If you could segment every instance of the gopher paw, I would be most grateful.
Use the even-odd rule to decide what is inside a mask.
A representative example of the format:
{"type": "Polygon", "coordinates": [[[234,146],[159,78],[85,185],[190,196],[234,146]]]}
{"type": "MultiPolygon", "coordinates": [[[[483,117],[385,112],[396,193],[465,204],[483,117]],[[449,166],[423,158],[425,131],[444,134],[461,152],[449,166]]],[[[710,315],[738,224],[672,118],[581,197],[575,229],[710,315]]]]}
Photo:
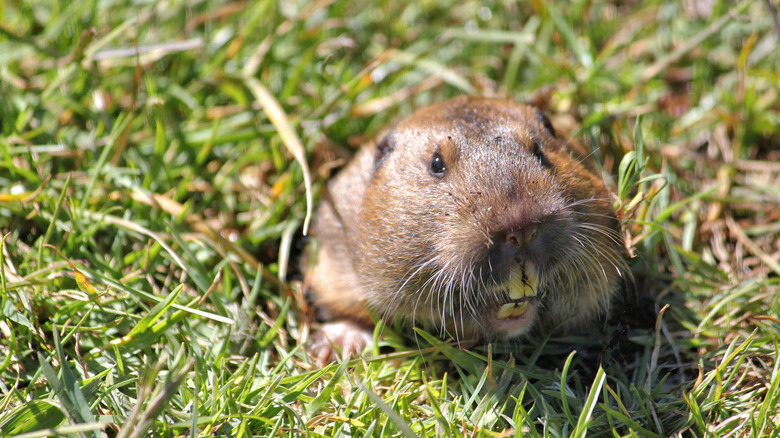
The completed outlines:
{"type": "Polygon", "coordinates": [[[309,342],[309,355],[317,366],[323,366],[336,359],[340,352],[341,359],[347,359],[351,356],[357,356],[368,346],[372,344],[373,340],[373,334],[372,330],[364,326],[351,321],[343,320],[321,324],[319,330],[313,333],[312,338],[309,342]]]}

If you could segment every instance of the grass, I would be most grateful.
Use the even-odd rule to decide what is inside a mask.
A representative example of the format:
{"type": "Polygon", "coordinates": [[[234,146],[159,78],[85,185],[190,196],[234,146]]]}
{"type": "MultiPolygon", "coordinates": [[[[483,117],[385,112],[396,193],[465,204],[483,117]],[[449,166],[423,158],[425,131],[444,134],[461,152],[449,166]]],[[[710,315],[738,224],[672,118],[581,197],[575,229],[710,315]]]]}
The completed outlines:
{"type": "Polygon", "coordinates": [[[403,436],[778,436],[780,432],[780,188],[780,30],[775,1],[703,2],[582,0],[571,2],[330,1],[242,2],[0,1],[0,396],[0,435],[7,436],[403,436]],[[463,93],[503,96],[540,105],[561,130],[571,131],[590,145],[615,193],[633,254],[629,297],[597,336],[532,338],[518,345],[490,345],[463,351],[420,330],[407,337],[388,328],[373,355],[320,368],[312,365],[301,342],[312,328],[297,269],[309,193],[316,198],[331,172],[382,127],[421,106],[463,93]]]}

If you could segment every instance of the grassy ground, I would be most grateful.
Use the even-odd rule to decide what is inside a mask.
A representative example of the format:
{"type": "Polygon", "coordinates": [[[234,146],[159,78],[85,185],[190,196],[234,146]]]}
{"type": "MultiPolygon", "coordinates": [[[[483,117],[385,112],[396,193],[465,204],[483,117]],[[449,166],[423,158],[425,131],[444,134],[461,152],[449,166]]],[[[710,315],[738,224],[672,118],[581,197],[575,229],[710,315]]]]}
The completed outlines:
{"type": "Polygon", "coordinates": [[[354,0],[227,2],[19,1],[0,0],[0,435],[165,436],[227,435],[238,436],[770,436],[780,435],[780,103],[780,29],[774,0],[686,1],[461,2],[437,0],[403,2],[354,0]],[[300,345],[311,329],[295,263],[305,242],[300,236],[307,209],[305,174],[315,199],[331,171],[381,127],[420,106],[462,93],[504,96],[541,105],[559,127],[598,147],[596,156],[616,193],[633,253],[629,299],[596,337],[532,338],[519,345],[493,345],[462,352],[421,332],[413,339],[387,330],[380,350],[361,360],[315,368],[300,345]]]}

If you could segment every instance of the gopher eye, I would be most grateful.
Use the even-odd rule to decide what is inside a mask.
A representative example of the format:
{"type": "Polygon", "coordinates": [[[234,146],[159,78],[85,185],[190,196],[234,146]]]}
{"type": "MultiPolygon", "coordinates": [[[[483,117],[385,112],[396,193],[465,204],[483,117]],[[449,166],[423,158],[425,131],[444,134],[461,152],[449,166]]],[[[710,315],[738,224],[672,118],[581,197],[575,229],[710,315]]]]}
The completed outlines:
{"type": "Polygon", "coordinates": [[[547,168],[551,168],[552,166],[543,151],[543,147],[541,143],[537,140],[533,140],[533,154],[540,163],[543,166],[547,168]]]}
{"type": "Polygon", "coordinates": [[[446,171],[446,165],[443,158],[440,153],[436,152],[433,157],[430,164],[429,171],[432,176],[439,177],[443,177],[446,171]]]}

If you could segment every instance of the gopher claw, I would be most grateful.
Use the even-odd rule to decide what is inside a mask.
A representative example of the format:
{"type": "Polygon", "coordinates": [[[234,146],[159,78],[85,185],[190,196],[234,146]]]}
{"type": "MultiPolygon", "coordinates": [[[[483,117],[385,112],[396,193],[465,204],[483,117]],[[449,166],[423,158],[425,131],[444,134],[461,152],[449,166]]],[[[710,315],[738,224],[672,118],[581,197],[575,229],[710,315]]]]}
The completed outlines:
{"type": "Polygon", "coordinates": [[[365,348],[373,343],[373,332],[364,326],[351,321],[342,320],[334,322],[323,323],[318,331],[314,332],[310,341],[308,353],[315,365],[322,367],[335,360],[340,356],[342,360],[358,356],[365,348]]]}

